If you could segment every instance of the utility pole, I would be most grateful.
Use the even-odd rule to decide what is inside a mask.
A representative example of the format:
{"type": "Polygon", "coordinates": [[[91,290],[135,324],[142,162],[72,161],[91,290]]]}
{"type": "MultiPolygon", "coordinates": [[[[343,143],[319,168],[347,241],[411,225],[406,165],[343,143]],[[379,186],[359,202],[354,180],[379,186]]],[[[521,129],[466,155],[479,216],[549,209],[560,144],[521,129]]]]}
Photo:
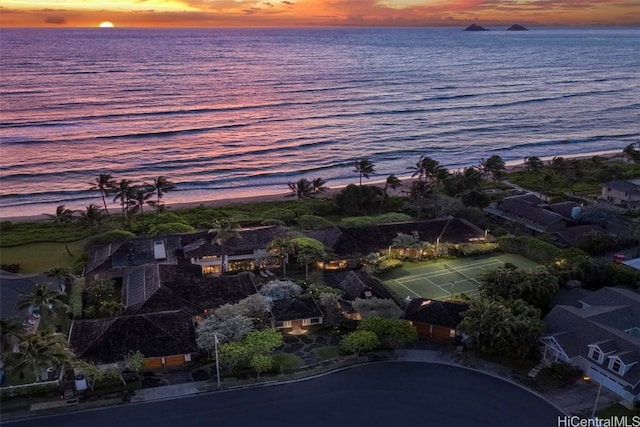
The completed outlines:
{"type": "Polygon", "coordinates": [[[214,344],[216,360],[216,373],[217,385],[217,389],[221,388],[220,372],[219,365],[219,360],[218,347],[219,341],[217,336],[218,335],[214,333],[214,344]]]}
{"type": "Polygon", "coordinates": [[[594,418],[597,408],[600,395],[602,387],[602,379],[599,385],[593,408],[591,415],[591,418],[594,418]]]}

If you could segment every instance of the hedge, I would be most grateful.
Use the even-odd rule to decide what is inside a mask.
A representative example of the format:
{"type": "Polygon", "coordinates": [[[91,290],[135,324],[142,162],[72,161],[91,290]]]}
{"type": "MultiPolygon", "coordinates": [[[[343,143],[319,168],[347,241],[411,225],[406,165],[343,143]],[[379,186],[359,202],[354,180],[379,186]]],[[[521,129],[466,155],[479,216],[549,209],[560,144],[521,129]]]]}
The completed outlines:
{"type": "Polygon", "coordinates": [[[505,236],[498,238],[497,242],[502,250],[509,253],[519,254],[536,262],[543,264],[549,264],[554,262],[561,254],[561,250],[554,245],[529,236],[505,236]]]}
{"type": "Polygon", "coordinates": [[[71,290],[69,294],[69,304],[73,318],[77,319],[82,317],[83,309],[83,305],[82,296],[85,284],[85,278],[75,278],[71,287],[71,290]]]}
{"type": "Polygon", "coordinates": [[[8,387],[4,387],[0,389],[0,397],[3,399],[22,397],[30,397],[43,396],[51,394],[59,394],[59,387],[57,381],[41,384],[35,383],[31,385],[8,387]]]}

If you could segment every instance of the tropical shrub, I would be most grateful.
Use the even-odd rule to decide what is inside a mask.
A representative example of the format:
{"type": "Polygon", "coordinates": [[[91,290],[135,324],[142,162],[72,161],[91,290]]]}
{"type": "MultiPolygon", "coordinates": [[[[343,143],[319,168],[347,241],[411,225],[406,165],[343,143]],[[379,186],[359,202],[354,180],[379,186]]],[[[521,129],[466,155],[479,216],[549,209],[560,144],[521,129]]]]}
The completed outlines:
{"type": "Polygon", "coordinates": [[[413,220],[412,217],[406,214],[397,212],[390,212],[374,217],[376,224],[378,224],[408,222],[413,220]]]}
{"type": "Polygon", "coordinates": [[[1,395],[0,395],[2,400],[21,397],[33,397],[58,394],[58,384],[57,383],[36,384],[20,387],[4,387],[0,389],[1,395]]]}
{"type": "Polygon", "coordinates": [[[334,225],[329,221],[323,217],[312,215],[302,215],[295,220],[300,226],[304,230],[311,230],[324,229],[332,227],[334,225]]]}
{"type": "Polygon", "coordinates": [[[383,258],[377,266],[375,270],[376,274],[384,274],[395,269],[399,268],[403,266],[403,261],[401,260],[389,258],[383,258]]]}
{"type": "Polygon", "coordinates": [[[173,223],[169,223],[159,224],[155,230],[156,234],[165,233],[185,233],[194,232],[195,228],[188,224],[184,222],[175,222],[173,223]]]}
{"type": "Polygon", "coordinates": [[[136,236],[134,234],[128,231],[122,230],[111,230],[96,236],[90,239],[90,244],[104,245],[106,244],[125,241],[136,236]]]}
{"type": "Polygon", "coordinates": [[[467,256],[472,256],[486,254],[491,253],[497,251],[501,247],[496,243],[465,243],[459,245],[458,250],[458,255],[467,256]]]}
{"type": "Polygon", "coordinates": [[[69,296],[69,302],[68,304],[70,308],[72,316],[75,319],[81,318],[83,311],[83,292],[85,283],[85,279],[80,277],[74,279],[69,296]]]}
{"type": "Polygon", "coordinates": [[[262,215],[263,218],[267,218],[279,220],[285,223],[292,223],[296,216],[296,212],[290,209],[276,208],[272,208],[263,212],[262,215]]]}
{"type": "Polygon", "coordinates": [[[375,218],[368,216],[359,216],[355,217],[345,217],[340,220],[340,226],[347,228],[353,228],[369,226],[376,224],[375,218]]]}
{"type": "Polygon", "coordinates": [[[553,377],[563,382],[564,383],[568,383],[578,378],[582,375],[582,371],[577,367],[567,363],[563,362],[554,362],[549,368],[553,377]]]}

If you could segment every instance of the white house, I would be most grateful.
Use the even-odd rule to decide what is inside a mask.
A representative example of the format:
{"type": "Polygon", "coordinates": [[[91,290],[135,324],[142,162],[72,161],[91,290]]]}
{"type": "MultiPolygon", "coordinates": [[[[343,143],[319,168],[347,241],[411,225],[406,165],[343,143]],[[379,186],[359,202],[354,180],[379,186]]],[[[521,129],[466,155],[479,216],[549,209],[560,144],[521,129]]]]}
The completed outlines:
{"type": "Polygon", "coordinates": [[[556,305],[545,318],[547,333],[541,338],[543,361],[549,363],[564,361],[580,367],[584,373],[628,402],[640,400],[640,294],[629,289],[607,287],[592,293],[580,300],[579,306],[563,305],[556,305]]]}

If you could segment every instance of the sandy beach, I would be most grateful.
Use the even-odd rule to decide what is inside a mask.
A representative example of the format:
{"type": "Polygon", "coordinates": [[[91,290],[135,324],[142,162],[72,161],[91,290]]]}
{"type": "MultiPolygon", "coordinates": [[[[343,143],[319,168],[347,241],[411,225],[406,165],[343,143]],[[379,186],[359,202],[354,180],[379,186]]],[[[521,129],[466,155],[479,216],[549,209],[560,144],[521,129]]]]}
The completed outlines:
{"type": "MultiPolygon", "coordinates": [[[[278,194],[266,194],[243,197],[218,199],[199,200],[191,202],[181,203],[167,203],[166,206],[167,211],[175,211],[199,207],[218,207],[228,205],[232,205],[250,203],[269,202],[283,200],[292,200],[287,196],[291,193],[280,193],[278,194]]],[[[595,156],[611,159],[622,156],[622,150],[609,150],[595,152],[566,155],[539,157],[543,162],[547,163],[551,162],[554,157],[562,157],[566,159],[588,159],[595,156]]],[[[0,218],[2,221],[21,222],[27,222],[47,220],[49,219],[45,214],[39,215],[6,217],[0,218]]],[[[512,171],[524,168],[524,159],[520,160],[506,162],[506,171],[512,171]]],[[[331,196],[336,194],[345,186],[336,186],[328,188],[324,196],[331,196]]],[[[399,177],[405,186],[413,180],[410,175],[399,177]]],[[[384,186],[385,181],[377,181],[366,181],[366,185],[384,186]]],[[[449,169],[453,173],[463,169],[449,169]]],[[[171,194],[167,194],[169,199],[171,194]]]]}

